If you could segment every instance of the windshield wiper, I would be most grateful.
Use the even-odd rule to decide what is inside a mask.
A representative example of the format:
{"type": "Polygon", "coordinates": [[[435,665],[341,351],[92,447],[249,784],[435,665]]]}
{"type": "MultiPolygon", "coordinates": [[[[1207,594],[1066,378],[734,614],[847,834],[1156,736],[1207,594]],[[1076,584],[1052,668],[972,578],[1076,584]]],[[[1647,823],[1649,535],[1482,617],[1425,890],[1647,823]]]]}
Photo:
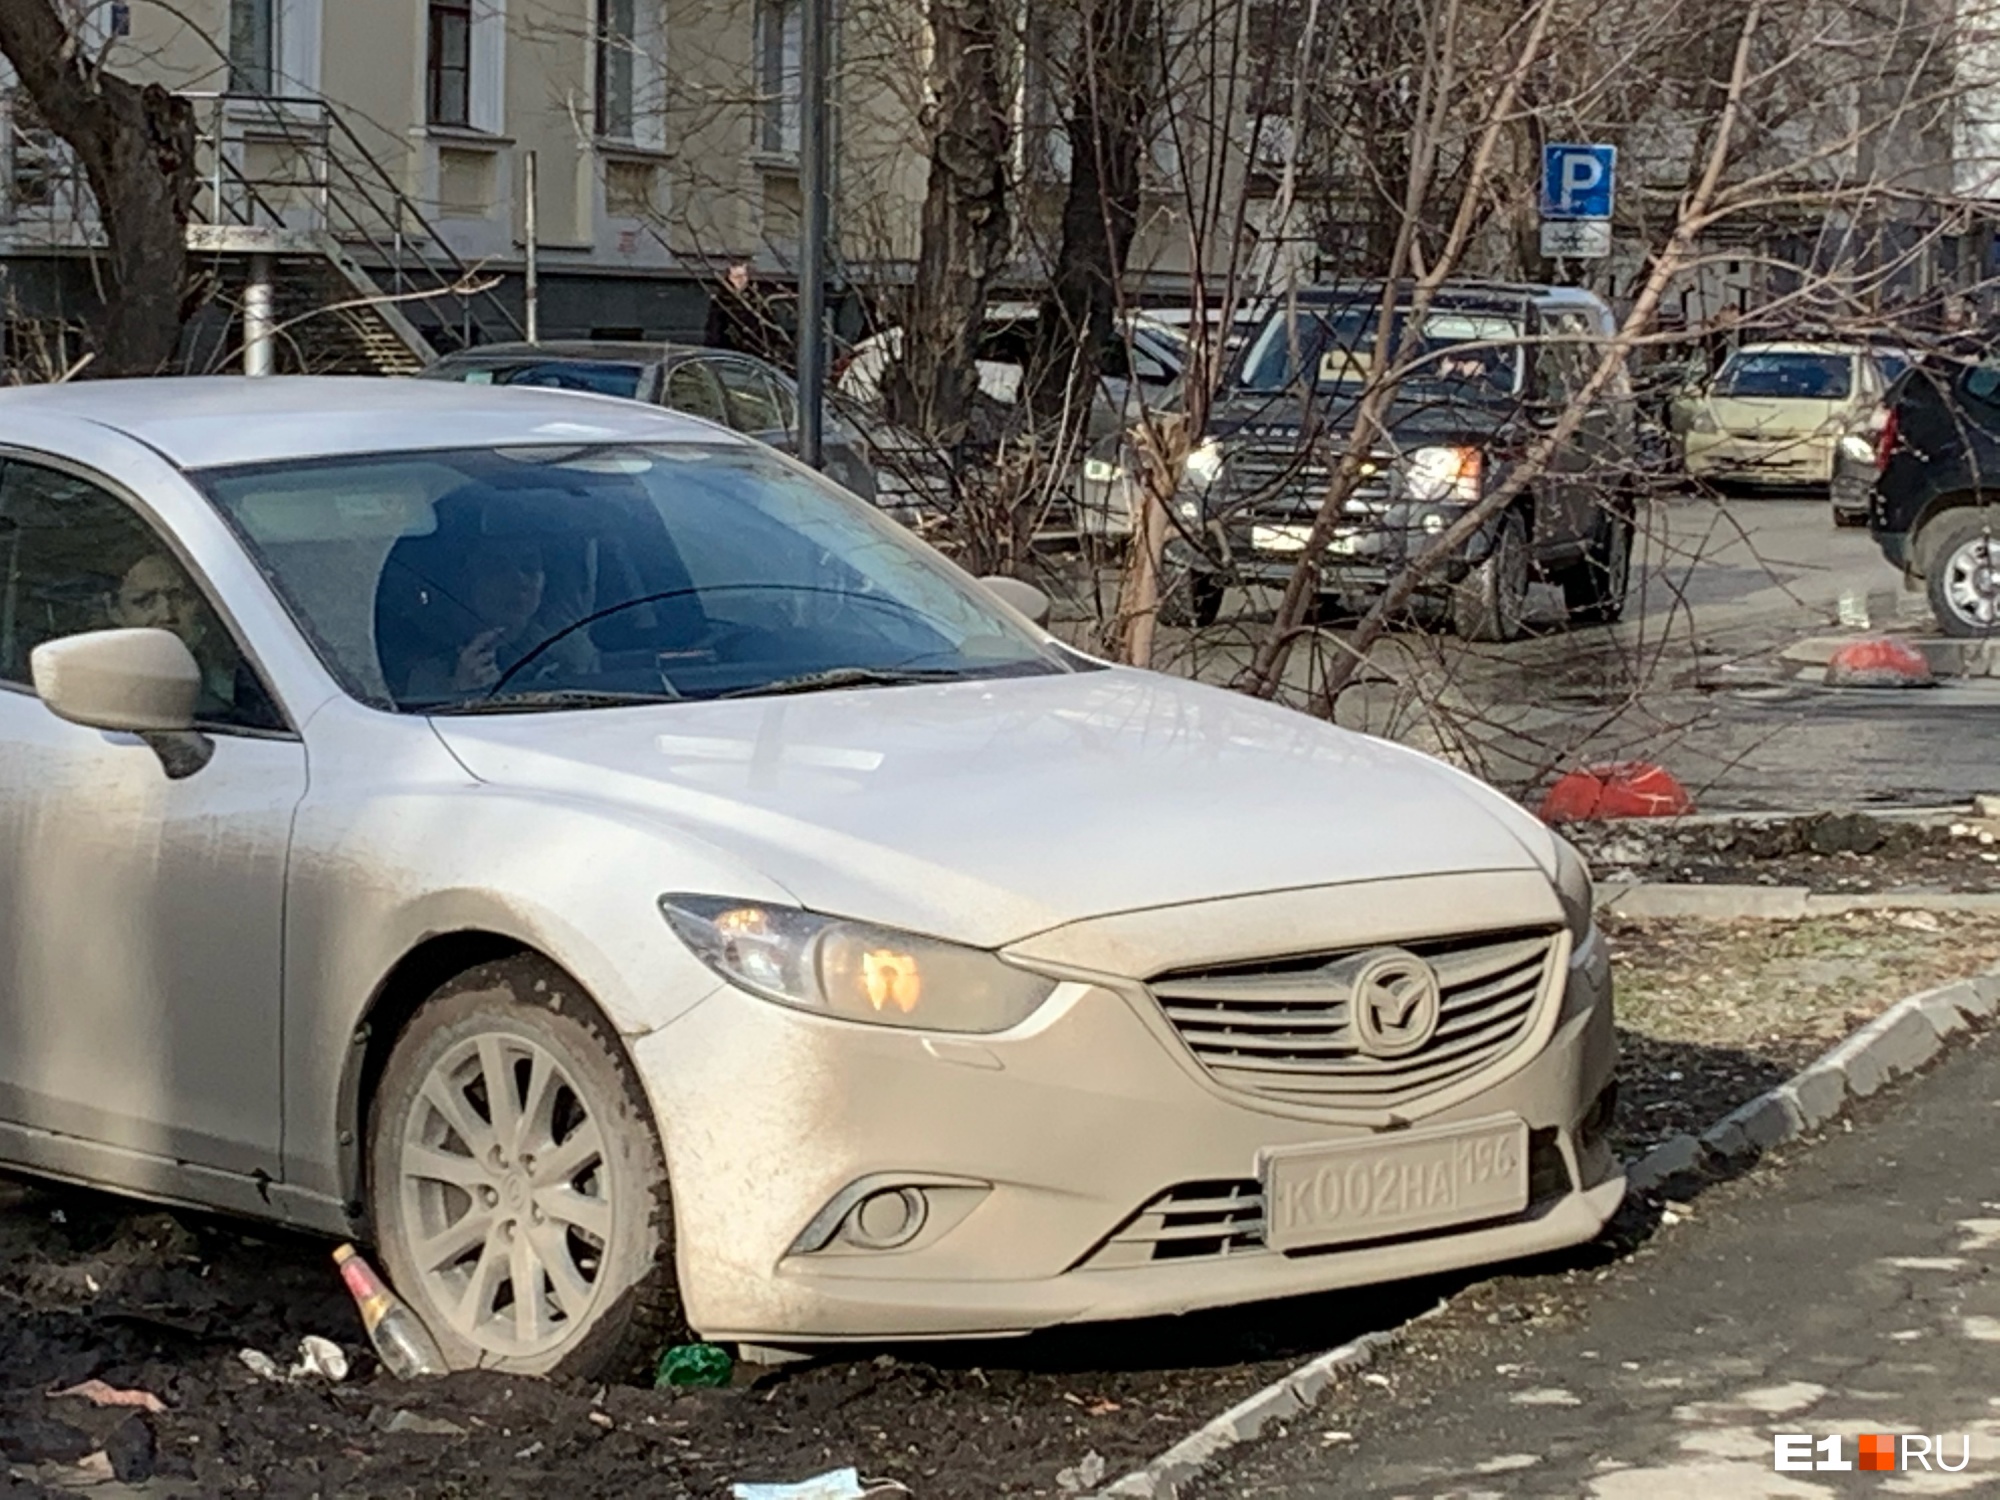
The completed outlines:
{"type": "Polygon", "coordinates": [[[958,669],[920,669],[853,667],[839,667],[777,679],[770,682],[728,690],[714,696],[721,699],[804,693],[849,688],[919,684],[961,680],[986,674],[958,669]]]}
{"type": "Polygon", "coordinates": [[[503,693],[477,698],[444,702],[422,706],[420,711],[437,716],[457,716],[524,711],[552,711],[565,709],[652,704],[680,701],[676,695],[664,693],[621,692],[584,689],[546,689],[503,693]]]}

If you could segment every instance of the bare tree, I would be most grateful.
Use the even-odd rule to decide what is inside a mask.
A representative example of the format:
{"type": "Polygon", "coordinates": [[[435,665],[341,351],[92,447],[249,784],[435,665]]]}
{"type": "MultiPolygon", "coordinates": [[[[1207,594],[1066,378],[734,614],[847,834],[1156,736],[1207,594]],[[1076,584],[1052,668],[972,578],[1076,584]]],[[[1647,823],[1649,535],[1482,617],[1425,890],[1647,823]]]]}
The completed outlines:
{"type": "Polygon", "coordinates": [[[43,122],[76,153],[94,198],[107,249],[107,295],[91,375],[151,375],[171,367],[190,308],[187,230],[197,185],[194,117],[188,103],[155,84],[137,85],[106,70],[101,56],[88,55],[81,21],[56,0],[0,0],[0,45],[43,122]]]}

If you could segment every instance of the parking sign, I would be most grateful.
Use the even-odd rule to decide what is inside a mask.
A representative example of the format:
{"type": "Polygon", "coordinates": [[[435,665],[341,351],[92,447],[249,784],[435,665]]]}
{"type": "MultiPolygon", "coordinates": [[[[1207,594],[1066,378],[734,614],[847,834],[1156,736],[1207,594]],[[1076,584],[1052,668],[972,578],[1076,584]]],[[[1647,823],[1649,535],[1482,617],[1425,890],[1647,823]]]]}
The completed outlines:
{"type": "Polygon", "coordinates": [[[1611,219],[1616,148],[1610,145],[1580,144],[1549,144],[1544,149],[1541,214],[1544,221],[1605,220],[1611,219]]]}

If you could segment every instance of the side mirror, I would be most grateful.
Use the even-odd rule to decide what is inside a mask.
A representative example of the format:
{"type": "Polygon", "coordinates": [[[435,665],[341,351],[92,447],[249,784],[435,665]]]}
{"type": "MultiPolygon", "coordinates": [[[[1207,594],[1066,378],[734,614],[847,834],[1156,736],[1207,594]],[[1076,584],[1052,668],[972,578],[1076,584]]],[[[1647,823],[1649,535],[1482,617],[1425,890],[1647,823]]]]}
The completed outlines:
{"type": "Polygon", "coordinates": [[[36,693],[56,716],[89,728],[139,734],[156,751],[170,778],[178,779],[202,768],[212,753],[212,743],[191,729],[201,685],[201,670],[186,644],[173,632],[155,627],[91,631],[38,645],[31,653],[31,673],[36,693]]]}
{"type": "Polygon", "coordinates": [[[1046,627],[1052,608],[1052,602],[1046,593],[1034,585],[1015,578],[995,575],[982,578],[980,582],[1004,603],[1024,615],[1037,626],[1046,627]]]}

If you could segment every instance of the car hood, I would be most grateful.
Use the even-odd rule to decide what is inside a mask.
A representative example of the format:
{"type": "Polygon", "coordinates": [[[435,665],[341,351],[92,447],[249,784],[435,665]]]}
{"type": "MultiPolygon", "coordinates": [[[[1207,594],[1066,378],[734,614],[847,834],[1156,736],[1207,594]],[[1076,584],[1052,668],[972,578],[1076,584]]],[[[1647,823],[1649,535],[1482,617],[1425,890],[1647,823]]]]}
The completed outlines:
{"type": "MultiPolygon", "coordinates": [[[[1508,431],[1513,413],[1504,403],[1450,398],[1433,387],[1409,389],[1404,399],[1392,402],[1384,417],[1384,427],[1399,448],[1426,441],[1461,441],[1466,438],[1483,439],[1508,431]]],[[[1295,441],[1301,418],[1300,397],[1295,393],[1239,392],[1215,403],[1208,429],[1222,439],[1295,441]]],[[[1352,429],[1357,404],[1353,393],[1320,395],[1316,419],[1323,431],[1338,433],[1352,429]]]]}
{"type": "Polygon", "coordinates": [[[1741,436],[1776,439],[1817,435],[1854,403],[1846,399],[1716,397],[1709,398],[1709,406],[1721,431],[1741,436]]]}
{"type": "Polygon", "coordinates": [[[811,908],[993,947],[1083,917],[1258,892],[1431,873],[1548,868],[1553,846],[1542,826],[1496,792],[1425,756],[1240,695],[1131,669],[524,716],[435,719],[437,731],[472,776],[496,785],[619,805],[743,861],[811,908]]]}

